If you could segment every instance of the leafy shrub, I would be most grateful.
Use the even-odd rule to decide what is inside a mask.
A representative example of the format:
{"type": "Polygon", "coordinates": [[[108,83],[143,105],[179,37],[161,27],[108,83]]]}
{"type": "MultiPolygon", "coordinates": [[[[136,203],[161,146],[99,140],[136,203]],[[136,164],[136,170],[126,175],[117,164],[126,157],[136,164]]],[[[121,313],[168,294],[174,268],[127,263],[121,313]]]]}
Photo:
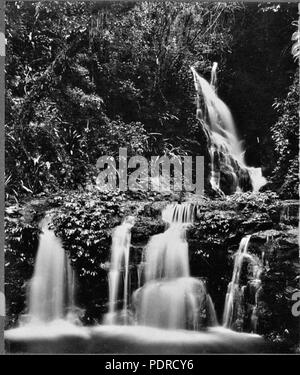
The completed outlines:
{"type": "Polygon", "coordinates": [[[129,153],[160,154],[165,152],[181,153],[195,150],[195,134],[188,129],[191,115],[194,110],[194,89],[189,66],[197,61],[204,72],[209,73],[212,56],[225,54],[230,46],[230,28],[234,20],[234,11],[242,7],[237,4],[226,5],[218,4],[191,4],[167,2],[119,4],[108,6],[86,2],[75,3],[52,1],[37,2],[11,2],[6,8],[6,28],[7,48],[6,71],[6,177],[6,188],[7,198],[21,199],[25,195],[56,191],[60,188],[72,189],[83,186],[91,177],[96,160],[102,155],[117,153],[120,146],[128,146],[129,153]]]}
{"type": "Polygon", "coordinates": [[[281,197],[298,199],[299,171],[299,71],[297,71],[293,84],[290,86],[288,94],[284,100],[276,100],[274,105],[279,114],[279,118],[277,122],[272,128],[272,136],[277,156],[277,162],[273,174],[272,181],[280,196],[281,197]]]}
{"type": "Polygon", "coordinates": [[[6,324],[7,328],[16,324],[18,318],[20,314],[25,312],[25,298],[27,290],[27,286],[26,282],[31,278],[33,270],[34,259],[38,244],[39,229],[36,224],[27,222],[21,219],[21,213],[16,210],[12,213],[6,212],[5,229],[5,290],[7,311],[6,312],[7,317],[6,324]]]}

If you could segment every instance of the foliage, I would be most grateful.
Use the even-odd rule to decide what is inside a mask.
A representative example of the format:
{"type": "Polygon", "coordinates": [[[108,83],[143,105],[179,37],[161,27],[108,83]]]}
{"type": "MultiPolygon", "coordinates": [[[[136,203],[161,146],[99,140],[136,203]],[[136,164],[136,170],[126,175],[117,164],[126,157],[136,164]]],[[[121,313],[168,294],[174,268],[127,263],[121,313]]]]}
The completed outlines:
{"type": "Polygon", "coordinates": [[[94,172],[93,167],[100,156],[107,153],[116,154],[120,145],[127,146],[130,152],[146,154],[187,151],[193,147],[194,134],[189,132],[191,119],[194,115],[194,91],[189,66],[197,62],[204,74],[209,71],[212,59],[225,54],[230,48],[230,28],[234,20],[233,13],[240,5],[233,4],[193,4],[166,2],[148,2],[110,5],[81,2],[74,3],[53,1],[37,2],[15,2],[7,4],[6,15],[7,58],[6,63],[6,191],[8,197],[56,191],[60,188],[74,188],[85,184],[94,172]]]}
{"type": "Polygon", "coordinates": [[[164,225],[157,219],[161,208],[173,196],[162,196],[158,193],[126,192],[101,192],[96,189],[90,190],[61,192],[48,197],[40,196],[40,198],[22,205],[8,206],[6,210],[5,230],[6,238],[5,248],[6,274],[5,284],[7,303],[7,328],[16,324],[18,316],[26,311],[25,302],[28,282],[32,276],[34,259],[36,255],[40,230],[38,224],[45,213],[51,211],[52,221],[50,226],[61,239],[77,275],[78,283],[77,303],[87,311],[84,317],[85,323],[90,324],[95,320],[99,322],[103,313],[107,311],[107,263],[110,259],[111,238],[113,229],[120,224],[124,217],[131,214],[137,216],[138,226],[144,228],[133,232],[132,237],[139,241],[149,239],[150,235],[163,231],[164,225]],[[155,206],[154,202],[159,203],[159,209],[149,211],[145,206],[150,203],[155,206]],[[147,215],[146,221],[142,218],[147,215]]]}
{"type": "MultiPolygon", "coordinates": [[[[294,57],[295,60],[299,60],[300,58],[300,21],[298,18],[298,20],[293,22],[293,25],[297,27],[297,31],[294,32],[292,36],[292,39],[294,42],[291,52],[294,57]]],[[[298,12],[300,16],[300,7],[298,3],[298,12]]]]}
{"type": "Polygon", "coordinates": [[[249,3],[242,10],[236,13],[236,20],[232,32],[232,39],[231,52],[227,57],[224,71],[219,75],[221,80],[219,93],[231,109],[240,135],[244,141],[245,149],[245,159],[248,164],[258,167],[262,166],[264,175],[269,177],[272,173],[277,157],[274,153],[270,128],[277,121],[278,115],[272,106],[275,96],[284,97],[293,80],[294,74],[297,67],[291,54],[292,43],[291,38],[295,30],[292,22],[298,18],[297,11],[298,4],[270,3],[249,3]]]}
{"type": "Polygon", "coordinates": [[[296,11],[294,6],[260,4],[244,6],[238,3],[220,3],[152,2],[109,3],[44,1],[40,2],[8,2],[6,9],[6,32],[7,44],[6,77],[6,195],[18,199],[25,195],[56,191],[60,188],[73,188],[84,186],[95,174],[95,163],[100,156],[108,153],[116,156],[119,146],[127,146],[129,153],[142,153],[146,156],[158,154],[202,154],[208,159],[205,141],[199,122],[195,121],[194,90],[190,66],[194,64],[205,77],[209,78],[212,62],[218,61],[220,74],[220,94],[230,106],[241,127],[240,132],[247,144],[246,157],[250,164],[264,164],[267,174],[271,171],[273,160],[269,124],[276,121],[275,113],[271,106],[275,92],[280,95],[290,81],[294,67],[288,52],[296,11]]]}
{"type": "Polygon", "coordinates": [[[274,105],[279,114],[278,120],[272,128],[272,136],[274,143],[276,155],[278,156],[276,165],[273,174],[273,182],[281,197],[298,199],[299,171],[299,88],[299,71],[297,71],[293,82],[285,99],[275,101],[274,105]]]}
{"type": "Polygon", "coordinates": [[[280,255],[280,249],[284,255],[282,249],[287,250],[286,246],[282,245],[279,239],[279,243],[274,242],[272,245],[272,251],[269,262],[269,269],[264,271],[262,277],[263,288],[261,292],[260,301],[258,305],[259,309],[260,328],[258,333],[263,333],[267,339],[276,344],[279,352],[295,350],[299,342],[299,319],[291,314],[291,312],[294,302],[291,296],[300,289],[297,280],[297,276],[299,273],[299,265],[297,262],[298,253],[297,240],[294,246],[294,262],[291,262],[291,256],[280,255]]]}
{"type": "Polygon", "coordinates": [[[6,211],[5,230],[6,237],[5,246],[5,289],[7,312],[7,317],[6,326],[15,325],[20,314],[25,312],[25,298],[27,291],[27,282],[32,275],[35,253],[37,249],[39,229],[35,223],[29,223],[21,219],[20,212],[17,210],[13,210],[11,208],[6,211]]]}

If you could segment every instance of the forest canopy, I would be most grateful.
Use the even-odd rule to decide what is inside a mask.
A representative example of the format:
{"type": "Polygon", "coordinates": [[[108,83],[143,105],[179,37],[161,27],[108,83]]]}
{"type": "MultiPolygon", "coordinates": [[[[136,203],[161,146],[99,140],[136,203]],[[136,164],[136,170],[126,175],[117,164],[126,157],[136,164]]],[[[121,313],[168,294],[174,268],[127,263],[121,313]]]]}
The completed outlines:
{"type": "Polygon", "coordinates": [[[7,40],[6,77],[6,197],[19,200],[23,196],[57,191],[93,183],[96,177],[95,162],[102,154],[117,155],[120,147],[127,146],[129,154],[158,155],[194,154],[201,155],[204,151],[203,141],[195,115],[195,94],[190,66],[195,65],[204,77],[209,77],[213,61],[219,62],[219,94],[232,110],[241,137],[245,144],[248,165],[262,166],[265,175],[282,197],[297,197],[298,165],[298,106],[299,96],[297,64],[291,54],[292,42],[291,37],[296,27],[292,24],[297,18],[297,4],[266,4],[171,2],[125,2],[111,3],[42,1],[44,2],[8,2],[6,8],[6,36],[7,40]]]}

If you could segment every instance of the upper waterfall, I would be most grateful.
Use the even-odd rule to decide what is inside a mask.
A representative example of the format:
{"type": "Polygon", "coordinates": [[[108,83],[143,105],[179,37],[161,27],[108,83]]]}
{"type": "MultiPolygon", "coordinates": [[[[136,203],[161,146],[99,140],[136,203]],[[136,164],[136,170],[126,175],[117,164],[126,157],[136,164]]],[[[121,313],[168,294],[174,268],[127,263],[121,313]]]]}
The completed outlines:
{"type": "Polygon", "coordinates": [[[266,179],[262,175],[261,168],[248,167],[245,162],[244,157],[245,150],[243,149],[241,140],[239,138],[232,114],[228,106],[221,100],[217,94],[216,89],[217,76],[216,72],[218,63],[214,63],[212,68],[211,77],[211,84],[198,73],[194,67],[191,67],[195,88],[197,95],[197,117],[204,120],[206,129],[210,137],[210,144],[208,145],[211,158],[211,176],[210,180],[212,187],[216,190],[222,190],[221,184],[222,176],[229,175],[233,191],[244,190],[245,173],[249,175],[251,180],[252,190],[257,191],[266,183],[266,179]],[[200,107],[202,102],[204,110],[200,107]]]}

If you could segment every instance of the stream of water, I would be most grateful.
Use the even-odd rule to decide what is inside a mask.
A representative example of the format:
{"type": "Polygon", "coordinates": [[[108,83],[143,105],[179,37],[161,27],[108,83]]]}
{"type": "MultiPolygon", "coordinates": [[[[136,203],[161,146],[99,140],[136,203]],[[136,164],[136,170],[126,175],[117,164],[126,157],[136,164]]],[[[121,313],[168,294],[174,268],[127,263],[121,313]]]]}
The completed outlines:
{"type": "Polygon", "coordinates": [[[73,309],[75,308],[75,275],[72,267],[60,240],[53,231],[48,228],[49,221],[50,219],[46,217],[41,224],[41,231],[36,259],[34,269],[34,273],[29,286],[29,304],[27,320],[32,323],[44,323],[66,318],[71,317],[73,309]]]}
{"type": "Polygon", "coordinates": [[[217,63],[213,63],[210,83],[199,74],[194,67],[191,67],[197,96],[197,118],[204,120],[203,124],[205,131],[209,136],[209,148],[211,160],[211,172],[210,181],[213,189],[222,192],[221,179],[221,175],[225,174],[230,177],[231,192],[244,190],[245,180],[248,172],[250,177],[253,191],[258,191],[262,186],[266,184],[266,180],[262,175],[261,168],[256,168],[247,166],[244,159],[245,150],[243,149],[241,140],[239,139],[235,123],[231,112],[227,105],[221,100],[217,94],[217,63]]]}

